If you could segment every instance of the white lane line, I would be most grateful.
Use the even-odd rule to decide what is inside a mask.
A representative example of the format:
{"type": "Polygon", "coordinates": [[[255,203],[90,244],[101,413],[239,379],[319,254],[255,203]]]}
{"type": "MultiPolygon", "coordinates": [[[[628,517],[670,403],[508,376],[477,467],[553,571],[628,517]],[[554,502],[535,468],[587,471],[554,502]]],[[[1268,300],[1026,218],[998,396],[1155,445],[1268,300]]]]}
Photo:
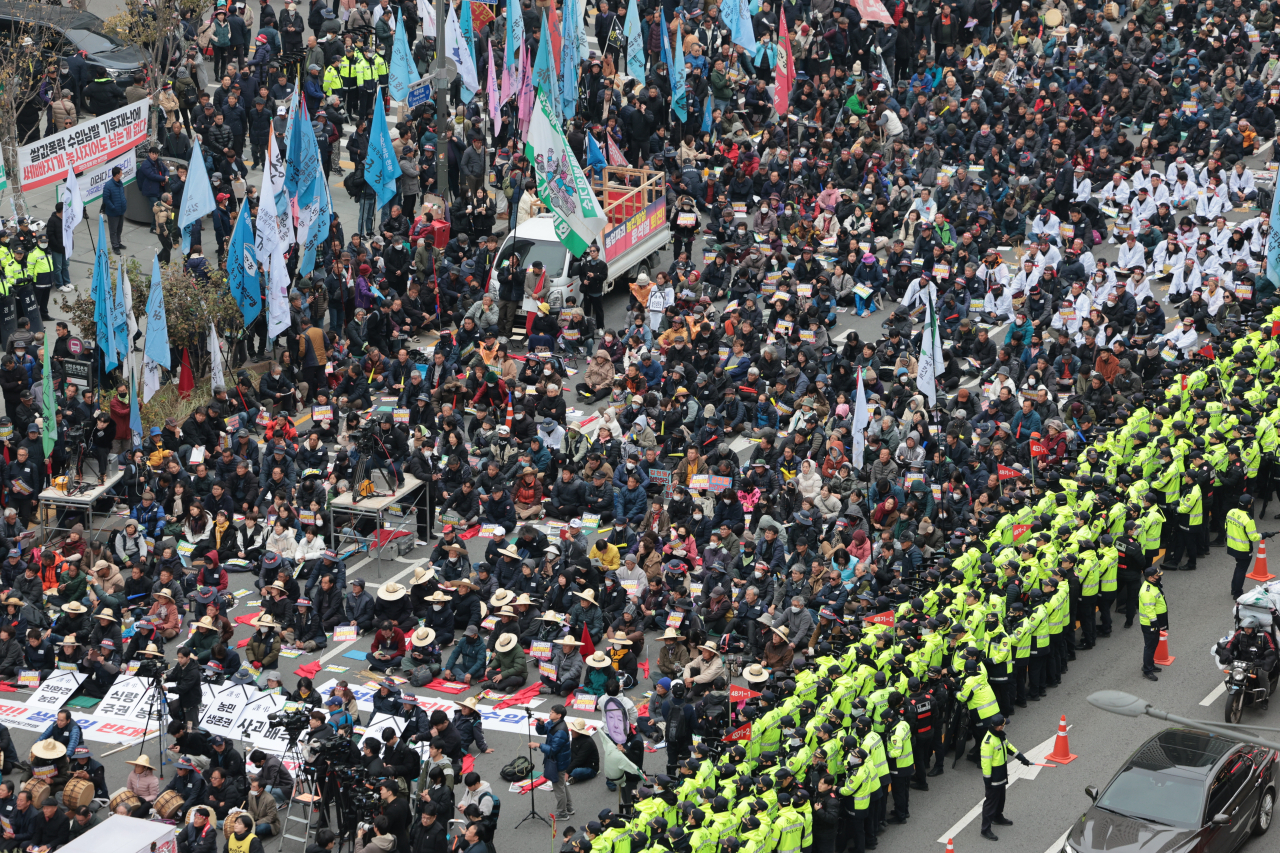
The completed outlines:
{"type": "MultiPolygon", "coordinates": [[[[336,656],[352,649],[355,645],[350,642],[335,643],[333,648],[325,652],[317,661],[322,664],[336,656]]],[[[415,568],[428,561],[425,557],[414,561],[402,571],[382,583],[388,583],[393,581],[397,581],[401,578],[411,573],[415,568]]]]}
{"type": "MultiPolygon", "coordinates": [[[[938,843],[945,844],[949,838],[955,838],[970,823],[982,813],[982,800],[977,805],[971,808],[963,817],[944,832],[938,839],[938,843]]],[[[1041,768],[1034,764],[1030,767],[1024,767],[1019,763],[1011,766],[1008,771],[1008,777],[1007,787],[1011,787],[1017,780],[1024,778],[1035,779],[1038,775],[1041,768]]],[[[1052,751],[1057,735],[1056,733],[1043,742],[1023,752],[1029,756],[1043,756],[1052,751]]]]}
{"type": "Polygon", "coordinates": [[[1225,693],[1226,689],[1225,682],[1220,684],[1203,699],[1198,703],[1202,706],[1207,707],[1211,705],[1221,696],[1225,693]]]}
{"type": "Polygon", "coordinates": [[[1061,853],[1062,849],[1071,830],[1070,826],[1047,850],[1046,853],[1061,853]]]}

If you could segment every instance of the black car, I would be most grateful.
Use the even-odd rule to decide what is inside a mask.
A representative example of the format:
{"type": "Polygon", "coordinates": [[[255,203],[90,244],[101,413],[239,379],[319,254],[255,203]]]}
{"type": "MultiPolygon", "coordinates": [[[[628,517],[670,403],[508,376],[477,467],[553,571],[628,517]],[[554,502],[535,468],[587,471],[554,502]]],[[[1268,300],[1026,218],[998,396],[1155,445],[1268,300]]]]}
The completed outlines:
{"type": "Polygon", "coordinates": [[[1134,753],[1101,793],[1095,786],[1087,786],[1086,793],[1095,802],[1070,831],[1062,853],[1153,851],[1164,853],[1227,853],[1236,849],[1252,835],[1261,835],[1269,829],[1275,808],[1277,751],[1188,728],[1169,728],[1150,739],[1134,753]]]}
{"type": "Polygon", "coordinates": [[[67,7],[45,5],[37,3],[0,2],[0,38],[29,33],[37,47],[56,56],[67,56],[83,50],[90,65],[100,65],[117,81],[129,81],[137,70],[144,68],[150,59],[150,54],[139,46],[127,44],[105,30],[103,20],[91,13],[67,7]],[[29,31],[28,26],[38,27],[38,35],[29,31]]]}

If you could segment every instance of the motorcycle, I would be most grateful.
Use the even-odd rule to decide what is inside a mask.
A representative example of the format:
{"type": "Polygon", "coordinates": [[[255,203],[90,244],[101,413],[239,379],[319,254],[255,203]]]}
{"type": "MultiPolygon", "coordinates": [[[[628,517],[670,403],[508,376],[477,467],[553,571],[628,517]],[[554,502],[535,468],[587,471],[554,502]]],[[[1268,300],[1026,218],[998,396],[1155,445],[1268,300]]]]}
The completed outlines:
{"type": "Polygon", "coordinates": [[[1227,700],[1225,708],[1225,722],[1233,724],[1240,723],[1245,705],[1266,701],[1275,689],[1274,680],[1269,688],[1257,686],[1258,675],[1261,669],[1260,664],[1243,661],[1234,661],[1226,673],[1225,683],[1227,692],[1227,700]]]}

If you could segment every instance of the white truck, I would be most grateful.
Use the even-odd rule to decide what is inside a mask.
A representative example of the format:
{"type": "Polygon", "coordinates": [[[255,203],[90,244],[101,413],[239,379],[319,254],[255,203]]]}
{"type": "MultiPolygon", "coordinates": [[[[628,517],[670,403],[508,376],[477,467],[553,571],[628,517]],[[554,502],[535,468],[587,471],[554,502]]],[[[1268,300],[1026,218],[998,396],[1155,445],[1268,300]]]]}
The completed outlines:
{"type": "MultiPolygon", "coordinates": [[[[597,242],[610,271],[604,293],[610,293],[617,284],[629,285],[641,272],[652,276],[659,263],[659,252],[669,244],[665,190],[665,172],[645,169],[606,167],[602,179],[592,182],[609,224],[597,242]]],[[[553,215],[544,211],[507,234],[491,273],[488,289],[496,298],[499,290],[498,273],[509,261],[524,269],[537,260],[543,263],[547,277],[546,300],[553,310],[562,307],[570,295],[577,297],[581,306],[580,281],[570,272],[574,258],[555,235],[553,215]]],[[[524,305],[523,310],[535,310],[536,306],[524,305]]]]}

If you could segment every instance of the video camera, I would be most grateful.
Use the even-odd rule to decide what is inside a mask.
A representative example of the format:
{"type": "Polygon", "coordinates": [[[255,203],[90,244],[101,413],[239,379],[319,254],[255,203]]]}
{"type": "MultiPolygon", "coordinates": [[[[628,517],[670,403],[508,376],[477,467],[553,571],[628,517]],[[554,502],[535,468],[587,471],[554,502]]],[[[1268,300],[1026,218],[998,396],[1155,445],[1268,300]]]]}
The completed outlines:
{"type": "Polygon", "coordinates": [[[376,416],[368,419],[359,429],[352,433],[351,438],[361,455],[369,458],[380,451],[382,443],[379,435],[380,427],[378,418],[376,416]]]}
{"type": "Polygon", "coordinates": [[[310,712],[304,709],[278,712],[268,714],[267,718],[270,729],[283,728],[293,741],[308,727],[310,712]]]}

